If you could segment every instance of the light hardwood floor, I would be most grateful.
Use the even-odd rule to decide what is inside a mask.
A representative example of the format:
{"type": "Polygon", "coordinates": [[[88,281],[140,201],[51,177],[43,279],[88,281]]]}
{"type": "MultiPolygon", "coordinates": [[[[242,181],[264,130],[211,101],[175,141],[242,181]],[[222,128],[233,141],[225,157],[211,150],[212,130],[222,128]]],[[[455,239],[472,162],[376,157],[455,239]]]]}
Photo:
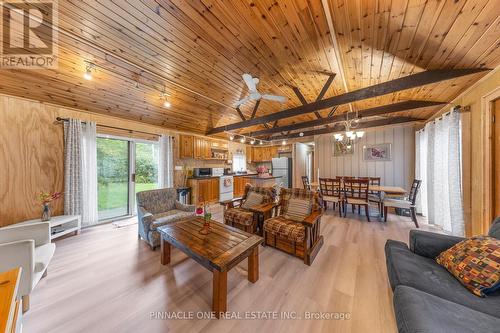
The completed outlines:
{"type": "MultiPolygon", "coordinates": [[[[254,285],[246,279],[246,260],[228,273],[228,310],[243,313],[247,311],[295,311],[300,317],[306,312],[343,312],[351,314],[349,320],[168,320],[149,319],[153,311],[211,311],[212,274],[178,250],[173,248],[171,266],[161,266],[159,251],[152,252],[145,242],[137,239],[137,225],[117,228],[109,224],[86,229],[79,235],[56,241],[57,249],[46,278],[42,279],[31,297],[31,308],[24,318],[24,332],[200,332],[310,332],[396,332],[392,303],[392,295],[387,278],[384,253],[384,243],[389,238],[407,241],[408,233],[414,226],[409,218],[390,215],[387,223],[367,222],[364,216],[349,214],[347,218],[340,218],[330,208],[322,220],[322,232],[326,242],[311,267],[307,266],[300,260],[270,247],[260,248],[260,278],[254,285]]],[[[432,228],[420,221],[424,231],[432,228]]],[[[220,211],[213,215],[220,219],[220,211]]]]}

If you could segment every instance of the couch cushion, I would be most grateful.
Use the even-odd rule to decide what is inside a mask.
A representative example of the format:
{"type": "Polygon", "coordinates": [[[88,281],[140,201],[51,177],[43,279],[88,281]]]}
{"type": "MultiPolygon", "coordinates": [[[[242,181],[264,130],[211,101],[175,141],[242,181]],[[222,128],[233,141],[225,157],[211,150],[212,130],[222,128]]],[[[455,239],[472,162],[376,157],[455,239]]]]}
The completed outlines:
{"type": "Polygon", "coordinates": [[[490,227],[488,235],[497,239],[500,239],[500,216],[495,218],[491,226],[490,227]]]}
{"type": "Polygon", "coordinates": [[[287,219],[282,216],[277,216],[269,219],[264,222],[264,230],[270,233],[287,239],[291,241],[299,242],[303,242],[305,235],[305,227],[300,223],[295,222],[287,219]]]}
{"type": "Polygon", "coordinates": [[[402,286],[398,286],[394,293],[394,306],[399,333],[422,332],[438,332],[443,333],[454,332],[482,333],[499,331],[500,323],[500,319],[489,315],[449,301],[415,289],[410,287],[402,286]]]}
{"type": "Polygon", "coordinates": [[[35,250],[34,257],[34,272],[36,273],[45,271],[47,267],[55,252],[55,244],[53,243],[48,243],[37,247],[35,247],[34,252],[35,250]]]}
{"type": "Polygon", "coordinates": [[[394,290],[399,285],[409,286],[428,293],[491,315],[496,317],[500,317],[500,291],[497,291],[485,298],[479,298],[471,293],[444,268],[439,265],[432,259],[420,256],[410,251],[404,243],[388,240],[385,248],[388,273],[391,286],[394,290]]]}
{"type": "Polygon", "coordinates": [[[467,239],[460,242],[443,252],[436,258],[436,262],[445,268],[470,291],[476,295],[483,297],[487,294],[497,289],[500,285],[500,241],[495,238],[487,236],[480,236],[467,239]]]}
{"type": "Polygon", "coordinates": [[[233,223],[247,226],[252,225],[254,216],[253,212],[239,208],[230,208],[225,211],[224,216],[225,221],[230,224],[233,223]]]}
{"type": "Polygon", "coordinates": [[[183,219],[195,215],[194,212],[188,212],[174,209],[167,212],[157,214],[153,214],[154,220],[150,227],[150,230],[156,230],[159,226],[163,225],[183,219]]]}

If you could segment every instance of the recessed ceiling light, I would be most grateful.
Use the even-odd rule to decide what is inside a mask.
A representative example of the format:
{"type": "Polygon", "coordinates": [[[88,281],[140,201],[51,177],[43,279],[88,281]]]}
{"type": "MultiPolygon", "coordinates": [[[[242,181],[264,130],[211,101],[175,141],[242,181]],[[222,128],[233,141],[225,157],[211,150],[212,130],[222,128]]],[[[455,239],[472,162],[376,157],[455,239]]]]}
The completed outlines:
{"type": "Polygon", "coordinates": [[[299,134],[300,137],[303,137],[304,135],[303,131],[302,133],[301,131],[299,134]]]}

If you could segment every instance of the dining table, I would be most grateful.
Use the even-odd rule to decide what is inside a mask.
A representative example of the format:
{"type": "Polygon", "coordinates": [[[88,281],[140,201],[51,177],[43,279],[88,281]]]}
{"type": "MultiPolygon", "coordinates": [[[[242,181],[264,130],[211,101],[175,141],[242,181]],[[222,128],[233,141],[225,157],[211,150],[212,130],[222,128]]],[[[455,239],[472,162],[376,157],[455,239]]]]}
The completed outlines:
{"type": "MultiPolygon", "coordinates": [[[[407,192],[404,188],[396,186],[374,185],[369,185],[369,190],[371,193],[376,192],[382,201],[385,196],[389,196],[394,197],[403,196],[407,194],[407,192]]],[[[311,182],[310,185],[312,190],[320,192],[320,182],[311,182]]],[[[379,221],[383,221],[383,208],[381,212],[380,210],[378,216],[379,221]]]]}

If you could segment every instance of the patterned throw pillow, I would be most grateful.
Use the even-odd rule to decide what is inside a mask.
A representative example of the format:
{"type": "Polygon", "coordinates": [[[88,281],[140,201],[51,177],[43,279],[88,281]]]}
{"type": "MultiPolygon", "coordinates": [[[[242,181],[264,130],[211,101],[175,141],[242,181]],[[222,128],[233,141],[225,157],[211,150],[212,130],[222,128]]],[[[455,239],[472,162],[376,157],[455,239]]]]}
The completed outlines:
{"type": "Polygon", "coordinates": [[[255,192],[250,192],[247,197],[247,198],[241,207],[244,209],[248,209],[255,206],[259,205],[263,202],[264,196],[255,192]]]}
{"type": "Polygon", "coordinates": [[[311,214],[311,200],[308,200],[292,198],[293,199],[289,199],[287,213],[283,216],[287,219],[299,222],[305,220],[303,219],[311,214]]]}
{"type": "Polygon", "coordinates": [[[444,267],[468,289],[476,295],[482,297],[500,288],[500,240],[487,236],[480,236],[467,239],[456,244],[452,247],[444,251],[436,258],[436,262],[444,267]]]}

